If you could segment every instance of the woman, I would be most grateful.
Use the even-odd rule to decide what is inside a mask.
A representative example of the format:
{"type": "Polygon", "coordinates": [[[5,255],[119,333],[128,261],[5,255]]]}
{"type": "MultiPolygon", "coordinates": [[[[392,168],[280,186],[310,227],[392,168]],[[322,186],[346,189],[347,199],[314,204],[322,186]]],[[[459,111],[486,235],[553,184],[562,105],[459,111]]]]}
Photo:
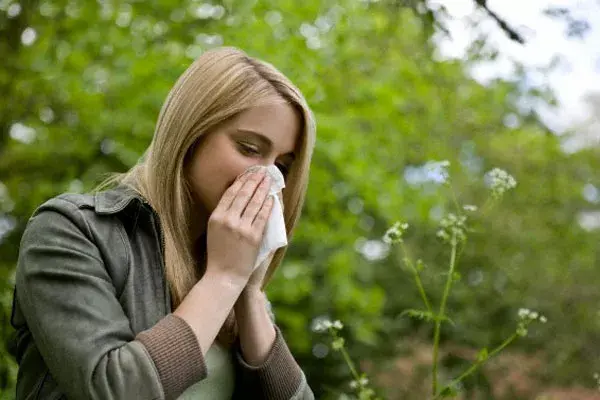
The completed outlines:
{"type": "Polygon", "coordinates": [[[17,270],[12,322],[17,332],[17,356],[19,367],[16,399],[165,399],[186,398],[209,399],[249,398],[254,399],[310,399],[314,397],[303,374],[271,318],[262,288],[282,259],[286,248],[278,249],[266,262],[252,269],[274,198],[268,196],[269,178],[262,171],[245,173],[250,167],[276,165],[287,179],[282,198],[288,237],[298,221],[305,194],[315,132],[311,113],[299,90],[271,65],[254,59],[235,49],[223,48],[206,52],[186,70],[171,90],[161,110],[154,137],[142,161],[126,173],[113,178],[114,188],[87,195],[66,194],[50,200],[36,210],[23,235],[17,270]]]}

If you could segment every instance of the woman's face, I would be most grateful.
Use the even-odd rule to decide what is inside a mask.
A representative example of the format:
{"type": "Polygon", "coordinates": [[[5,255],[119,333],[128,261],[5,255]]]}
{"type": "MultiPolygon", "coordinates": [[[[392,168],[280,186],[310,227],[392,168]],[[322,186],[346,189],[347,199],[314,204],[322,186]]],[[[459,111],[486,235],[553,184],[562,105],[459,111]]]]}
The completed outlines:
{"type": "Polygon", "coordinates": [[[252,108],[238,115],[205,136],[194,151],[188,167],[188,177],[193,194],[200,207],[210,214],[214,210],[225,191],[246,168],[256,165],[276,165],[285,177],[294,159],[294,153],[300,134],[301,122],[297,111],[289,104],[277,104],[252,108]]]}

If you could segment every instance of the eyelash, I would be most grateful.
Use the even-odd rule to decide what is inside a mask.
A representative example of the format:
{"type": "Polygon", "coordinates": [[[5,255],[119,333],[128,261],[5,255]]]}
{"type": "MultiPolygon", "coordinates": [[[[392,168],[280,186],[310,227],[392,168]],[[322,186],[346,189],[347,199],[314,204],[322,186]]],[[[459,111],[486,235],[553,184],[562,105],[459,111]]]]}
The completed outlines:
{"type": "MultiPolygon", "coordinates": [[[[260,155],[260,152],[254,147],[245,143],[241,142],[240,141],[239,146],[242,152],[243,153],[247,155],[256,156],[260,155]]],[[[279,163],[275,165],[278,167],[284,177],[286,177],[290,169],[283,164],[279,163]]]]}
{"type": "Polygon", "coordinates": [[[243,153],[248,154],[255,155],[259,155],[260,153],[256,148],[247,144],[243,143],[239,143],[239,146],[243,153]]]}

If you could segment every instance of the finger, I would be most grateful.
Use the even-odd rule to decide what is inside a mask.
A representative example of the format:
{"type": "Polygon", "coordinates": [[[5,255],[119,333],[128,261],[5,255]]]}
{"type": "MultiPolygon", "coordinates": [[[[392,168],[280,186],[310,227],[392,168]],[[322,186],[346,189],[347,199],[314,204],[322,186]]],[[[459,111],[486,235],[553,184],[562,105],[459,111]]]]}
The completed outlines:
{"type": "Polygon", "coordinates": [[[261,236],[262,237],[265,228],[273,207],[274,202],[274,198],[270,195],[265,201],[262,206],[260,210],[257,214],[253,222],[252,226],[257,229],[261,236]]]}
{"type": "Polygon", "coordinates": [[[243,222],[248,225],[252,225],[253,221],[260,210],[266,199],[269,193],[270,185],[270,181],[267,176],[262,181],[257,188],[242,214],[241,218],[243,222]]]}
{"type": "Polygon", "coordinates": [[[241,217],[245,209],[257,188],[262,181],[265,177],[264,171],[261,171],[257,173],[250,173],[249,176],[238,192],[236,194],[227,212],[237,217],[241,217]]]}
{"type": "Polygon", "coordinates": [[[216,211],[225,211],[229,209],[231,205],[237,194],[245,183],[246,183],[249,178],[248,174],[246,173],[237,178],[231,186],[225,191],[220,200],[215,210],[216,211]]]}

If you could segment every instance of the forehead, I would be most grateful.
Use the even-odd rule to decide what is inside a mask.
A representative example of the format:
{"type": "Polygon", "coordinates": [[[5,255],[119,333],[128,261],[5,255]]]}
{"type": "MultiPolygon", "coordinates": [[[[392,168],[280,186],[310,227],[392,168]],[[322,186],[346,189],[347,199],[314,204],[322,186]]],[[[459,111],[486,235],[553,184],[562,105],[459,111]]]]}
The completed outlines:
{"type": "Polygon", "coordinates": [[[275,151],[280,154],[284,154],[294,152],[301,134],[301,118],[298,111],[292,106],[284,103],[285,104],[278,104],[259,106],[249,109],[239,114],[232,122],[232,127],[237,130],[255,132],[264,136],[271,141],[275,151]]]}

